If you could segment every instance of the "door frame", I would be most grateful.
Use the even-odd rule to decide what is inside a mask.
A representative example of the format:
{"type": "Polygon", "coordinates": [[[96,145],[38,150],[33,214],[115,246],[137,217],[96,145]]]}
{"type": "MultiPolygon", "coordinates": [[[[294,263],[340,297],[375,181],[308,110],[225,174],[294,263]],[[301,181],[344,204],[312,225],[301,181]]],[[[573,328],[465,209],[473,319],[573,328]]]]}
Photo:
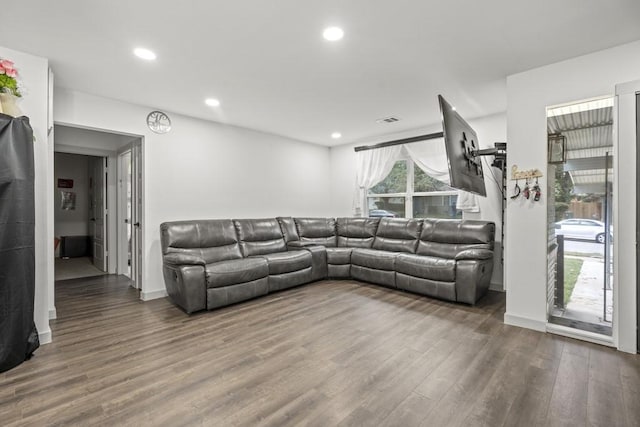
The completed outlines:
{"type": "Polygon", "coordinates": [[[614,289],[614,319],[613,332],[617,349],[635,354],[638,350],[638,314],[637,310],[638,278],[638,230],[637,201],[638,197],[637,174],[637,154],[636,143],[638,136],[636,106],[636,96],[640,91],[640,80],[616,85],[614,109],[614,149],[615,175],[613,200],[614,252],[614,289]],[[628,230],[635,230],[635,233],[623,232],[628,230]],[[618,233],[617,228],[624,231],[618,233]]]}
{"type": "MultiPolygon", "coordinates": [[[[55,144],[54,130],[52,128],[50,134],[51,151],[49,159],[51,170],[53,170],[53,151],[74,154],[80,154],[96,156],[106,156],[108,160],[107,206],[114,206],[117,201],[117,151],[113,151],[84,146],[80,146],[60,144],[55,144]]],[[[145,141],[144,135],[130,133],[109,128],[95,127],[60,121],[54,121],[53,124],[66,127],[90,130],[126,136],[130,136],[132,140],[138,138],[141,142],[141,166],[142,207],[141,218],[145,219],[144,165],[145,141]]],[[[48,289],[49,318],[54,320],[57,316],[55,302],[54,253],[52,244],[50,254],[50,263],[48,289]]],[[[109,215],[108,220],[108,240],[110,247],[117,247],[117,222],[116,215],[109,215]]],[[[51,231],[51,238],[53,241],[53,223],[54,219],[53,200],[51,198],[47,211],[47,219],[50,223],[51,231]]],[[[108,274],[117,274],[117,256],[112,256],[108,265],[108,274]]],[[[53,194],[53,172],[48,182],[49,194],[53,194]]],[[[142,252],[145,252],[144,243],[145,239],[144,227],[141,227],[142,252]]],[[[144,292],[140,296],[144,301],[144,292]]],[[[139,285],[143,288],[143,283],[139,285]]]]}

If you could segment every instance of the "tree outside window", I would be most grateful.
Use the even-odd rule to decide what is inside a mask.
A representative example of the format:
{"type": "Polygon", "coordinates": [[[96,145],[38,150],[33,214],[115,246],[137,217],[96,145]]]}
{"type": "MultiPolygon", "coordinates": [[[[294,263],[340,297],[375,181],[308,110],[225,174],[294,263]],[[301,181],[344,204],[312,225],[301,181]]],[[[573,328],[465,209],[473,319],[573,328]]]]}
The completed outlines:
{"type": "Polygon", "coordinates": [[[426,174],[410,160],[401,160],[396,162],[390,173],[385,179],[368,190],[367,201],[369,216],[380,217],[445,218],[462,218],[462,213],[456,209],[457,191],[440,181],[426,174]]]}

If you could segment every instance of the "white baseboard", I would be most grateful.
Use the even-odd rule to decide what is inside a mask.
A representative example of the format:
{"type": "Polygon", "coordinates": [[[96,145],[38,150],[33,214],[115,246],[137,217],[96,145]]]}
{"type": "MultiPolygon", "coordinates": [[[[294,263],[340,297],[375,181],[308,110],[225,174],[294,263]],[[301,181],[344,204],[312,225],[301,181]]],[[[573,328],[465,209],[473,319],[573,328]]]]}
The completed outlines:
{"type": "Polygon", "coordinates": [[[52,341],[52,333],[50,329],[43,331],[39,331],[38,335],[39,339],[39,341],[41,345],[51,343],[52,341]]]}
{"type": "Polygon", "coordinates": [[[510,313],[504,313],[504,324],[530,329],[542,332],[547,332],[547,322],[523,317],[509,314],[510,313]]]}
{"type": "Polygon", "coordinates": [[[141,291],[140,295],[140,299],[144,301],[148,301],[152,300],[166,297],[167,295],[166,289],[160,289],[162,290],[146,291],[148,292],[142,291],[141,291]]]}
{"type": "Polygon", "coordinates": [[[622,345],[618,345],[617,349],[620,351],[628,353],[634,354],[634,355],[638,353],[637,349],[635,347],[631,346],[622,345]]]}
{"type": "Polygon", "coordinates": [[[613,341],[612,337],[591,332],[576,329],[565,326],[547,323],[547,332],[548,332],[567,337],[611,347],[615,347],[613,341]]]}
{"type": "Polygon", "coordinates": [[[49,319],[52,320],[57,319],[57,311],[55,307],[54,308],[49,310],[49,319]]]}

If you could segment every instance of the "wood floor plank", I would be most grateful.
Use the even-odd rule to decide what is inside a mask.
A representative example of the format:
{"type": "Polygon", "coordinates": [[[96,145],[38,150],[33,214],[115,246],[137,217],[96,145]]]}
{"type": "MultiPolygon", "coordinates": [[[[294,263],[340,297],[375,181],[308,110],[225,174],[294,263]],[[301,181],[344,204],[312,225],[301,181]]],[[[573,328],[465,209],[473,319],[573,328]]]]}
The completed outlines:
{"type": "Polygon", "coordinates": [[[555,425],[637,425],[640,414],[640,358],[595,345],[504,325],[505,294],[491,292],[474,307],[454,304],[353,281],[328,281],[295,288],[215,311],[188,316],[165,299],[142,302],[125,277],[105,276],[56,282],[58,318],[51,322],[54,342],[39,348],[32,359],[0,376],[0,424],[4,426],[98,425],[245,426],[289,426],[382,425],[386,426],[555,425]]]}
{"type": "Polygon", "coordinates": [[[587,404],[588,392],[589,352],[587,346],[582,347],[573,342],[567,344],[561,358],[550,402],[546,423],[550,426],[579,426],[587,424],[587,404]]]}
{"type": "Polygon", "coordinates": [[[640,425],[640,358],[636,355],[624,355],[624,357],[618,359],[620,372],[621,386],[623,398],[622,402],[624,407],[622,412],[625,413],[627,425],[632,426],[640,425]]]}
{"type": "MultiPolygon", "coordinates": [[[[428,386],[434,391],[431,398],[437,400],[437,403],[429,414],[424,425],[464,425],[479,395],[485,391],[493,376],[497,374],[502,361],[516,343],[520,330],[516,328],[502,325],[502,333],[498,334],[484,335],[483,346],[479,349],[471,347],[468,340],[463,341],[463,345],[456,353],[470,354],[474,356],[467,359],[469,363],[463,364],[450,372],[448,382],[451,386],[440,390],[437,386],[439,382],[433,382],[430,376],[426,380],[433,383],[428,386]]],[[[417,388],[416,392],[421,392],[425,388],[417,388]]]]}

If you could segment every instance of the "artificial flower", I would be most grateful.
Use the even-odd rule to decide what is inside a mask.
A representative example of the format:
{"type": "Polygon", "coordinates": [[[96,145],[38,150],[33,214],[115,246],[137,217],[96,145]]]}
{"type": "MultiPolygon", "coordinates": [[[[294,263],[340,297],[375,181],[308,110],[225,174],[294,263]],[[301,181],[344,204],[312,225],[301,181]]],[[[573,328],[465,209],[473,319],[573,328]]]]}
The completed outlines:
{"type": "Polygon", "coordinates": [[[0,58],[0,92],[8,93],[18,97],[23,96],[20,89],[21,85],[18,81],[18,72],[15,66],[13,61],[6,59],[0,58]]]}

